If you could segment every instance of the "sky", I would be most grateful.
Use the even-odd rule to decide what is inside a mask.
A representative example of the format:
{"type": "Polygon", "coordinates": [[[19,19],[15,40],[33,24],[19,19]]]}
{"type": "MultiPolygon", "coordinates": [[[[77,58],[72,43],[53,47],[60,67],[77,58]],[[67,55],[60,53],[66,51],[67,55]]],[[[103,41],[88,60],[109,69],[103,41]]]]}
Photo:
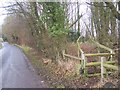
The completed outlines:
{"type": "MultiPolygon", "coordinates": [[[[6,13],[5,9],[1,8],[0,9],[0,24],[1,26],[3,22],[6,16],[7,15],[3,15],[1,14],[6,13]]],[[[4,4],[5,6],[5,3],[1,2],[0,3],[0,7],[4,6],[2,5],[4,4]]]]}
{"type": "MultiPolygon", "coordinates": [[[[4,18],[5,20],[6,15],[1,15],[6,11],[2,8],[0,8],[0,32],[2,32],[2,25],[4,22],[4,18]]],[[[2,1],[1,3],[0,1],[0,7],[4,6],[3,5],[2,1]]]]}
{"type": "MultiPolygon", "coordinates": [[[[6,16],[7,15],[2,15],[2,14],[4,11],[4,9],[0,8],[0,25],[2,24],[4,19],[6,16]]],[[[0,2],[0,7],[2,6],[0,2]]]]}

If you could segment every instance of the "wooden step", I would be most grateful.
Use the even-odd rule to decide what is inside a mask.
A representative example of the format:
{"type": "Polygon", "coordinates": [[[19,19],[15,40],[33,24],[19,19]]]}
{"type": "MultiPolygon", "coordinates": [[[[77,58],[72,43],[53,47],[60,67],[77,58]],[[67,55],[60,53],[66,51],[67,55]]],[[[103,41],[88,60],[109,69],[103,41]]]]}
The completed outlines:
{"type": "Polygon", "coordinates": [[[113,53],[94,53],[92,54],[85,54],[86,57],[93,56],[105,56],[116,55],[113,53]]]}
{"type": "Polygon", "coordinates": [[[106,64],[103,64],[104,67],[107,68],[114,70],[117,70],[118,72],[118,66],[106,64]]]}
{"type": "MultiPolygon", "coordinates": [[[[90,62],[92,63],[87,63],[86,66],[96,66],[101,64],[101,62],[90,62]]],[[[111,64],[114,64],[116,62],[114,61],[107,61],[103,63],[111,64]]]]}
{"type": "MultiPolygon", "coordinates": [[[[96,73],[94,74],[89,74],[87,75],[88,77],[99,76],[102,74],[100,73],[96,73]]],[[[104,73],[104,75],[106,74],[110,74],[115,72],[106,72],[108,73],[104,73]]]]}

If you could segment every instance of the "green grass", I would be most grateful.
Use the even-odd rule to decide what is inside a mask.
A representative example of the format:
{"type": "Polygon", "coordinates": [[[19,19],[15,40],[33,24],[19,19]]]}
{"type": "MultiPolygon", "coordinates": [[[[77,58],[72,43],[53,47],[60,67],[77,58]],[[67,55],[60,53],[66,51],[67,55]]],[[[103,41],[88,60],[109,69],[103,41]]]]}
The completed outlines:
{"type": "Polygon", "coordinates": [[[28,53],[29,52],[31,48],[27,46],[23,45],[22,46],[15,44],[14,45],[22,49],[24,53],[28,53]]]}

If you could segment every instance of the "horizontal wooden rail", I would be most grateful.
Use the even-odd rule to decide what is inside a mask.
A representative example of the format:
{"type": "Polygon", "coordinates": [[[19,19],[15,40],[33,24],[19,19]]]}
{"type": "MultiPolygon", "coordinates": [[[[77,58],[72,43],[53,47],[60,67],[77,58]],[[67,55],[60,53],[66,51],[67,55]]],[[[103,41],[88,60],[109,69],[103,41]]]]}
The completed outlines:
{"type": "Polygon", "coordinates": [[[109,68],[114,70],[118,70],[118,66],[111,65],[107,64],[103,64],[104,67],[109,68]]]}
{"type": "Polygon", "coordinates": [[[93,54],[85,54],[85,56],[88,56],[86,57],[91,56],[105,56],[116,55],[113,53],[95,53],[93,54]]]}
{"type": "MultiPolygon", "coordinates": [[[[96,66],[101,64],[101,62],[90,62],[92,63],[87,63],[86,66],[96,66]]],[[[103,63],[111,64],[114,64],[116,62],[114,61],[107,61],[103,63]]]]}
{"type": "Polygon", "coordinates": [[[92,39],[90,40],[94,43],[99,47],[111,52],[111,50],[114,54],[114,51],[108,47],[105,46],[97,42],[92,39]]]}
{"type": "Polygon", "coordinates": [[[66,54],[63,55],[70,58],[78,59],[76,60],[82,60],[82,59],[77,57],[66,54]]]}
{"type": "MultiPolygon", "coordinates": [[[[100,76],[101,74],[102,73],[96,73],[94,74],[89,74],[86,76],[90,77],[95,76],[100,76]]],[[[114,72],[105,72],[107,73],[103,73],[105,75],[106,74],[110,74],[114,72]]]]}

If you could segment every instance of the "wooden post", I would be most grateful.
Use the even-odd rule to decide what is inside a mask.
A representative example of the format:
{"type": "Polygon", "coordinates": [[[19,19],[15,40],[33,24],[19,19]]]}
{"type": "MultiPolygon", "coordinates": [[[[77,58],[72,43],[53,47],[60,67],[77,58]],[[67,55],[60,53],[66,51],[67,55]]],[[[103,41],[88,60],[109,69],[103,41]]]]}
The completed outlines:
{"type": "Polygon", "coordinates": [[[64,54],[65,54],[65,50],[62,51],[63,53],[63,59],[65,59],[65,55],[64,54]]]}
{"type": "Polygon", "coordinates": [[[83,53],[81,53],[81,59],[82,59],[81,63],[84,69],[84,63],[85,57],[83,53]]]}
{"type": "Polygon", "coordinates": [[[101,57],[101,83],[103,83],[103,80],[104,76],[103,75],[104,71],[103,67],[104,69],[103,64],[103,59],[105,58],[101,57]]]}
{"type": "Polygon", "coordinates": [[[84,53],[82,51],[81,55],[82,61],[82,63],[81,63],[83,67],[82,67],[84,70],[84,74],[86,77],[86,69],[85,71],[86,67],[85,69],[86,65],[85,66],[86,62],[86,59],[84,53]]]}
{"type": "Polygon", "coordinates": [[[104,65],[103,65],[106,60],[106,58],[105,57],[101,57],[101,83],[103,83],[104,75],[105,72],[106,74],[106,69],[104,67],[104,65]]]}
{"type": "Polygon", "coordinates": [[[76,42],[77,42],[78,52],[78,58],[80,54],[80,45],[79,41],[81,37],[80,35],[79,37],[76,42]]]}
{"type": "MultiPolygon", "coordinates": [[[[110,57],[110,61],[112,61],[113,56],[111,55],[110,57]]],[[[110,52],[112,55],[113,51],[110,51],[110,52]]]]}

